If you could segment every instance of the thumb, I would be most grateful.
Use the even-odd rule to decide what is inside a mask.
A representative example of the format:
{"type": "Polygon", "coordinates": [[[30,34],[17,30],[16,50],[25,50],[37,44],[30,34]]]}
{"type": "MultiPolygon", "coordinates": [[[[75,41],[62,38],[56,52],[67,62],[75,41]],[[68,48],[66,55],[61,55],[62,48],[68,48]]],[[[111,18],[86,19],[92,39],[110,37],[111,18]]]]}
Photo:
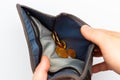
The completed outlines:
{"type": "Polygon", "coordinates": [[[47,80],[47,73],[50,67],[50,63],[47,57],[45,56],[43,56],[40,63],[37,67],[34,73],[33,78],[32,80],[47,80]]]}
{"type": "Polygon", "coordinates": [[[102,40],[103,43],[103,39],[104,35],[103,32],[97,29],[91,28],[91,27],[87,25],[83,25],[80,30],[83,36],[88,40],[94,43],[99,46],[102,40]]]}

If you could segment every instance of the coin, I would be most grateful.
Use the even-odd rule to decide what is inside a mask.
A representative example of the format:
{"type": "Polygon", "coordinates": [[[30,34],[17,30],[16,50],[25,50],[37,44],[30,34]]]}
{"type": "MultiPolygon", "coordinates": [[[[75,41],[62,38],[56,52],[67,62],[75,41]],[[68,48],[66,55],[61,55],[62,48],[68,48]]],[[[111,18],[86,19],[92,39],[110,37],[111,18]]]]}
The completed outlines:
{"type": "Polygon", "coordinates": [[[62,58],[68,58],[68,55],[66,50],[65,49],[58,46],[57,46],[55,50],[58,56],[62,58]]]}
{"type": "Polygon", "coordinates": [[[71,49],[68,49],[67,52],[68,56],[69,56],[73,58],[77,57],[76,56],[76,54],[75,50],[71,49]]]}

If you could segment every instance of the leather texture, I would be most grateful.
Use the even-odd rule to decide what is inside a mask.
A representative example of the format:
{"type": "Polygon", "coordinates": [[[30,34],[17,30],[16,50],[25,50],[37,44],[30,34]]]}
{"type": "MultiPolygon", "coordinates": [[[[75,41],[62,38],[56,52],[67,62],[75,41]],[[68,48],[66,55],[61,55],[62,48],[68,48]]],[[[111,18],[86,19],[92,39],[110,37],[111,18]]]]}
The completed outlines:
{"type": "Polygon", "coordinates": [[[70,14],[64,13],[62,13],[57,16],[53,16],[46,14],[40,12],[26,6],[21,5],[17,4],[17,8],[22,22],[24,31],[28,45],[30,55],[31,65],[33,71],[33,73],[35,69],[40,62],[41,56],[44,55],[48,56],[51,65],[50,69],[48,73],[48,80],[91,80],[91,75],[92,57],[92,52],[94,48],[94,44],[93,44],[85,39],[82,35],[80,31],[81,26],[87,23],[84,22],[80,19],[70,14]],[[51,35],[53,31],[57,32],[58,35],[60,39],[65,41],[67,45],[67,49],[71,48],[75,50],[76,52],[76,57],[75,59],[71,58],[60,58],[60,57],[56,55],[55,49],[56,45],[54,41],[51,36],[51,35]]]}

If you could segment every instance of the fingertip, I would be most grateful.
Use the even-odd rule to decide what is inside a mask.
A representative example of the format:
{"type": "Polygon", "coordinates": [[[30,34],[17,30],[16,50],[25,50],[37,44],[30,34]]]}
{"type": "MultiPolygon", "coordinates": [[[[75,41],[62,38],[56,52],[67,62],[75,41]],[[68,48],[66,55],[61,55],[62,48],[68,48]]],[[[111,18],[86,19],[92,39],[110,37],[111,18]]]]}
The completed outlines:
{"type": "Polygon", "coordinates": [[[89,26],[87,25],[83,25],[80,30],[81,34],[88,40],[91,41],[91,38],[93,34],[93,29],[89,26]]]}
{"type": "Polygon", "coordinates": [[[47,74],[50,67],[50,62],[47,56],[42,56],[40,64],[39,64],[35,70],[33,77],[33,79],[31,80],[46,80],[47,78],[47,74]]]}
{"type": "Polygon", "coordinates": [[[83,25],[80,29],[81,33],[83,33],[83,34],[89,30],[91,29],[91,27],[87,25],[83,25]]]}
{"type": "Polygon", "coordinates": [[[42,56],[41,62],[40,65],[42,67],[47,71],[49,70],[50,66],[50,62],[47,56],[42,56]]]}
{"type": "Polygon", "coordinates": [[[50,66],[50,62],[47,56],[42,56],[42,57],[39,64],[38,65],[35,70],[35,72],[43,71],[47,72],[49,70],[50,66]]]}

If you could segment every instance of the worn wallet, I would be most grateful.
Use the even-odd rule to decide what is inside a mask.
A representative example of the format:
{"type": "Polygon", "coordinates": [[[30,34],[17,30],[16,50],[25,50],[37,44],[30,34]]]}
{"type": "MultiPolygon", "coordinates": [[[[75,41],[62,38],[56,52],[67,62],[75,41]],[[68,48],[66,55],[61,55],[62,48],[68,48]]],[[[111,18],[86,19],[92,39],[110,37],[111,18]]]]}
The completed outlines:
{"type": "Polygon", "coordinates": [[[80,19],[79,18],[67,13],[60,13],[59,15],[55,16],[43,13],[29,7],[23,5],[17,4],[17,9],[23,25],[23,28],[28,46],[30,57],[31,65],[33,73],[37,66],[40,62],[41,57],[44,55],[48,57],[50,61],[50,68],[48,74],[48,80],[91,80],[91,75],[92,57],[92,53],[94,48],[94,44],[85,39],[82,35],[80,31],[81,26],[84,25],[89,25],[80,19]]]}

